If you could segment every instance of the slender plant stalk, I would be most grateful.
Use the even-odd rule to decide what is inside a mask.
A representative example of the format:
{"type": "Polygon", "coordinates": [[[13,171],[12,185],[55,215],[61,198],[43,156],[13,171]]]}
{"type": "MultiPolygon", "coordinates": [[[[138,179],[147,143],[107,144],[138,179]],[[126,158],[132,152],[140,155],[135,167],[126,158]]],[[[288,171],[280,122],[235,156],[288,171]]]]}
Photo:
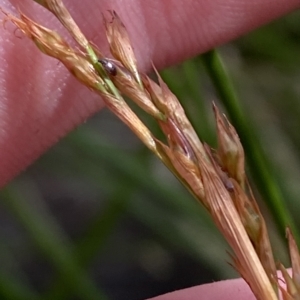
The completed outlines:
{"type": "Polygon", "coordinates": [[[0,295],[1,299],[12,300],[40,300],[42,299],[36,292],[32,290],[29,286],[25,285],[16,278],[8,274],[1,273],[0,276],[0,295]]]}
{"type": "Polygon", "coordinates": [[[221,101],[224,105],[239,135],[247,155],[248,163],[255,181],[260,191],[272,214],[282,238],[285,239],[285,228],[290,227],[298,244],[300,245],[300,237],[299,232],[285,204],[281,191],[271,170],[270,163],[253,128],[251,126],[251,121],[244,112],[235,92],[231,81],[217,50],[212,50],[202,55],[204,64],[219,95],[221,101]]]}
{"type": "Polygon", "coordinates": [[[40,211],[35,210],[34,205],[30,205],[28,201],[11,185],[1,192],[1,199],[27,230],[31,238],[43,254],[53,263],[59,274],[63,275],[66,284],[72,287],[76,293],[84,299],[96,300],[103,299],[107,299],[101,291],[94,284],[83,270],[76,262],[74,256],[72,247],[68,243],[66,237],[62,236],[62,231],[51,217],[44,206],[40,211]]]}
{"type": "Polygon", "coordinates": [[[3,235],[0,241],[0,247],[1,259],[0,266],[1,264],[0,277],[0,299],[22,299],[26,300],[32,299],[34,300],[39,298],[38,294],[34,290],[30,284],[28,276],[22,269],[19,261],[9,245],[8,246],[5,239],[3,235]]]}
{"type": "MultiPolygon", "coordinates": [[[[76,260],[82,268],[86,268],[92,260],[96,254],[98,254],[104,246],[106,241],[114,227],[116,226],[128,203],[133,190],[133,186],[126,185],[116,189],[112,196],[107,199],[107,206],[101,209],[100,213],[97,214],[93,221],[85,232],[83,236],[74,246],[74,253],[76,260]]],[[[56,277],[48,292],[45,294],[43,299],[53,299],[60,300],[68,299],[74,293],[74,289],[69,289],[73,287],[65,286],[63,275],[58,277],[56,277]]]]}

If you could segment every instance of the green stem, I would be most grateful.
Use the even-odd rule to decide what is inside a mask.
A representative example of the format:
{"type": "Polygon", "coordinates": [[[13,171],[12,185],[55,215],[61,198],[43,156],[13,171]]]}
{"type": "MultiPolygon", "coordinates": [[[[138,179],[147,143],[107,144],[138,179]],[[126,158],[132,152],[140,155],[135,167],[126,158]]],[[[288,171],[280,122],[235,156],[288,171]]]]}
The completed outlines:
{"type": "Polygon", "coordinates": [[[15,257],[15,253],[7,243],[7,239],[1,237],[0,244],[0,250],[1,256],[0,263],[1,267],[0,274],[0,299],[18,299],[31,300],[40,299],[38,294],[31,286],[27,277],[27,274],[24,273],[19,263],[19,260],[15,257]]]}
{"type": "Polygon", "coordinates": [[[212,80],[222,102],[226,108],[231,120],[239,135],[245,150],[250,169],[254,179],[272,214],[280,233],[283,238],[285,237],[285,229],[288,225],[290,227],[299,245],[300,243],[300,237],[296,226],[287,208],[283,199],[282,193],[278,186],[277,180],[271,170],[270,162],[266,155],[260,142],[251,125],[251,120],[250,119],[243,110],[239,102],[228,74],[227,73],[219,55],[215,49],[204,54],[203,57],[204,64],[212,80]]]}
{"type": "MultiPolygon", "coordinates": [[[[102,206],[99,213],[95,217],[86,231],[83,237],[79,241],[75,247],[74,252],[77,260],[82,267],[86,267],[95,256],[104,246],[107,239],[115,226],[118,222],[126,207],[132,191],[132,186],[124,185],[115,191],[111,197],[107,201],[107,205],[103,210],[102,206]]],[[[71,291],[68,286],[64,285],[62,276],[55,278],[55,280],[51,288],[45,297],[47,299],[68,299],[71,293],[71,291]]]]}
{"type": "MultiPolygon", "coordinates": [[[[44,207],[37,197],[36,193],[31,193],[30,198],[26,199],[19,189],[19,186],[10,185],[1,192],[1,199],[10,210],[17,218],[20,223],[24,226],[37,246],[41,251],[52,263],[60,275],[63,275],[64,282],[68,285],[83,299],[97,300],[102,299],[107,299],[88,277],[88,276],[77,263],[73,254],[73,250],[69,242],[62,232],[58,225],[48,212],[46,207],[44,207]],[[35,203],[30,203],[31,198],[35,198],[35,203]]],[[[30,189],[30,184],[26,183],[27,191],[30,189]]]]}
{"type": "Polygon", "coordinates": [[[0,295],[1,299],[12,300],[37,300],[42,298],[38,296],[38,295],[27,286],[20,282],[17,278],[13,277],[10,275],[1,273],[0,276],[0,295]]]}

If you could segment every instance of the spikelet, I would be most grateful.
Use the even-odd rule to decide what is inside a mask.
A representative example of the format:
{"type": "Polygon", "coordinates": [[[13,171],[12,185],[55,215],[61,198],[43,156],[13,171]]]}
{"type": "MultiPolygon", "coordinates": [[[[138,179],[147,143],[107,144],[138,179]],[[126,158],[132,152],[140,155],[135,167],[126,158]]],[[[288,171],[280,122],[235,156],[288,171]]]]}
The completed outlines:
{"type": "Polygon", "coordinates": [[[111,15],[111,20],[104,19],[104,25],[106,29],[106,33],[108,41],[110,46],[110,50],[115,59],[119,60],[126,69],[130,71],[138,84],[142,87],[140,76],[137,67],[137,62],[131,45],[127,31],[124,25],[115,11],[108,11],[111,15]]]}

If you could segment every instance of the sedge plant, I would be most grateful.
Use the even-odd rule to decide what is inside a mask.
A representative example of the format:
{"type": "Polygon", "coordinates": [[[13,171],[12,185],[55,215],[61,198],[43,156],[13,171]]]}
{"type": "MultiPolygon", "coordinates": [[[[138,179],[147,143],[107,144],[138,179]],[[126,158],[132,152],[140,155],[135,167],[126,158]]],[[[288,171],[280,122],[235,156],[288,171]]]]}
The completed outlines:
{"type": "Polygon", "coordinates": [[[168,168],[178,179],[209,212],[218,228],[224,236],[232,249],[231,257],[233,266],[247,282],[257,299],[264,300],[275,300],[281,297],[285,300],[300,299],[300,259],[298,249],[290,229],[287,230],[292,268],[291,276],[283,266],[279,265],[285,281],[283,286],[277,276],[277,272],[265,221],[255,200],[245,172],[245,157],[243,148],[235,129],[213,103],[218,139],[218,148],[214,149],[200,140],[187,117],[179,101],[164,82],[153,65],[157,78],[157,82],[139,71],[133,49],[126,29],[116,12],[110,11],[110,17],[103,20],[112,58],[105,57],[81,32],[61,0],[35,0],[41,5],[53,13],[68,31],[77,43],[79,48],[72,48],[59,34],[36,23],[23,14],[17,17],[4,12],[6,19],[12,22],[37,45],[42,52],[57,59],[83,84],[99,95],[109,109],[131,129],[138,137],[168,168]],[[154,135],[127,103],[124,96],[133,100],[141,109],[154,118],[165,136],[164,140],[157,139],[154,135]]]}

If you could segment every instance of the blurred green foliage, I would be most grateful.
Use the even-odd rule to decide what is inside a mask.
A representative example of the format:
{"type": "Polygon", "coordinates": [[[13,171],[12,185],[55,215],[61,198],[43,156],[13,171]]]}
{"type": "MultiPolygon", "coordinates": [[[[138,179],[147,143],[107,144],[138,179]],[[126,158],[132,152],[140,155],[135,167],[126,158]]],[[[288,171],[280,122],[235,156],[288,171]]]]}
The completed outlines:
{"type": "MultiPolygon", "coordinates": [[[[137,265],[150,276],[163,283],[170,277],[185,277],[172,269],[177,253],[194,262],[195,278],[183,284],[189,285],[203,282],[196,269],[203,267],[212,276],[205,281],[228,278],[236,275],[229,265],[228,247],[203,208],[194,200],[162,165],[114,116],[104,110],[61,141],[28,170],[1,192],[1,224],[0,228],[1,246],[0,294],[2,299],[74,299],[74,294],[80,299],[107,299],[106,294],[114,298],[111,287],[99,280],[111,275],[111,269],[120,270],[125,262],[137,265]],[[114,262],[106,266],[105,261],[114,262]]],[[[300,138],[298,131],[300,124],[300,91],[299,87],[300,69],[300,32],[299,11],[218,49],[233,81],[243,111],[251,125],[258,143],[265,152],[269,162],[268,167],[274,178],[285,203],[299,229],[300,198],[300,138]]],[[[163,71],[162,76],[181,101],[201,138],[212,146],[216,146],[215,129],[211,106],[211,101],[216,101],[226,113],[226,106],[217,100],[218,96],[200,57],[163,71]]],[[[269,225],[276,257],[287,263],[285,242],[278,233],[274,224],[275,216],[270,214],[264,201],[258,196],[269,225]]],[[[141,299],[155,294],[148,293],[121,297],[115,299],[141,299]]],[[[152,120],[142,116],[155,133],[160,134],[152,120]]],[[[250,178],[255,183],[255,174],[251,173],[250,178]]]]}

